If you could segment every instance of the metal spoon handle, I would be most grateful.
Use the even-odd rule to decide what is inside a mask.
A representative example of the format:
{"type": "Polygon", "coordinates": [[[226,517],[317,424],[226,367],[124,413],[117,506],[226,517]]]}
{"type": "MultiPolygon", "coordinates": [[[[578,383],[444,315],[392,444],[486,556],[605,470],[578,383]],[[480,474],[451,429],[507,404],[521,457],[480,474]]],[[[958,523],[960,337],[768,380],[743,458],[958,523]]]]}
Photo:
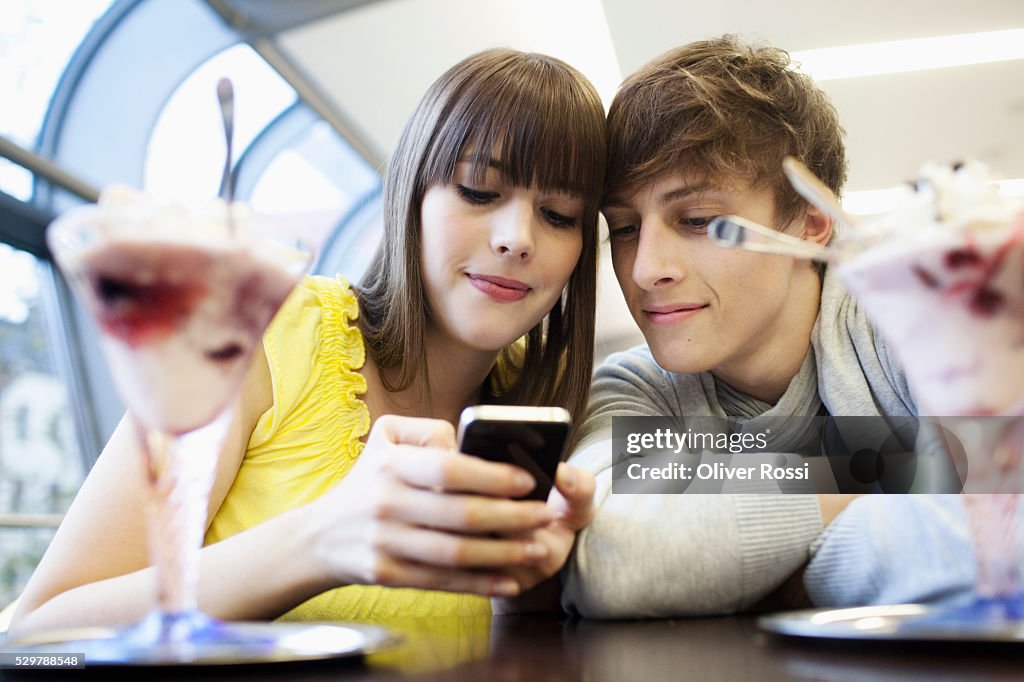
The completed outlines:
{"type": "Polygon", "coordinates": [[[794,157],[786,157],[783,162],[783,171],[796,191],[805,199],[813,205],[831,217],[839,224],[852,229],[857,220],[844,210],[830,189],[823,184],[804,164],[794,157]]]}
{"type": "Polygon", "coordinates": [[[729,215],[714,218],[708,225],[708,236],[712,241],[721,246],[762,253],[782,255],[805,259],[829,262],[840,260],[842,256],[836,249],[823,247],[791,236],[738,216],[729,215]]]}
{"type": "Polygon", "coordinates": [[[221,78],[217,85],[217,96],[222,117],[226,146],[225,163],[218,195],[229,204],[234,201],[233,152],[232,145],[234,121],[234,99],[232,81],[227,78],[221,78]]]}

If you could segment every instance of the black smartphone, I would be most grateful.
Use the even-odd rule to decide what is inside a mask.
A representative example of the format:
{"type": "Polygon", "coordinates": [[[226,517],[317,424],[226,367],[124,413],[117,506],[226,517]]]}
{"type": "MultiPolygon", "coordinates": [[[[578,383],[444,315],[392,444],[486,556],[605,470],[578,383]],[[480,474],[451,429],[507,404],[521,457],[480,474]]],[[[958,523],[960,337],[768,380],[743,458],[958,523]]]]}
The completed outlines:
{"type": "Polygon", "coordinates": [[[546,500],[553,484],[557,466],[562,459],[571,429],[571,417],[568,411],[559,407],[543,407],[483,405],[466,408],[461,414],[458,432],[459,448],[461,452],[493,461],[513,464],[529,472],[537,482],[534,489],[519,499],[546,500]]]}

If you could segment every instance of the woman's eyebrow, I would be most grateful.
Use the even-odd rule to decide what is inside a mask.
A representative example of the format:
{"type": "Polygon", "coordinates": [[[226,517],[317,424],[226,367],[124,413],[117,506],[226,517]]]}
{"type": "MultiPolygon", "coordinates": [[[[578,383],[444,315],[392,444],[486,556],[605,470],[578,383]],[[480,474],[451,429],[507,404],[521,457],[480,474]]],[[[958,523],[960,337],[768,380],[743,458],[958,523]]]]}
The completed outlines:
{"type": "MultiPolygon", "coordinates": [[[[508,166],[502,160],[492,157],[487,157],[487,167],[495,169],[505,175],[508,175],[508,166]]],[[[472,151],[464,154],[458,163],[476,166],[481,159],[474,158],[474,154],[472,151]]]]}

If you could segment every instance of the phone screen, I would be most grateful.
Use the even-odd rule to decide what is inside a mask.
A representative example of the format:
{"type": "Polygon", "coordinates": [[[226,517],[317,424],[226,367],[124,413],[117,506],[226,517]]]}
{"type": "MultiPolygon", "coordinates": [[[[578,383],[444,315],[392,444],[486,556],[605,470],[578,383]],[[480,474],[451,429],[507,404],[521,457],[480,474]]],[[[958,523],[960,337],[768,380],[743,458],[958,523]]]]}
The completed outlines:
{"type": "Polygon", "coordinates": [[[553,484],[556,469],[561,459],[569,431],[569,423],[557,421],[518,421],[475,419],[464,426],[460,443],[460,451],[494,461],[509,463],[520,467],[530,473],[536,481],[536,487],[520,499],[546,500],[553,484]]]}

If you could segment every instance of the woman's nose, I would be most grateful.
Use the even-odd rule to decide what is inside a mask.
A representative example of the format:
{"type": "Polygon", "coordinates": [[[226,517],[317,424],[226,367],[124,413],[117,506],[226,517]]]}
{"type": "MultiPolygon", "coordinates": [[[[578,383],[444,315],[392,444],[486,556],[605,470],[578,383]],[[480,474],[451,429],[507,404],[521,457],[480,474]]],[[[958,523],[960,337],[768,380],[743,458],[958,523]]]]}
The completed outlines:
{"type": "Polygon", "coordinates": [[[495,216],[495,223],[492,228],[491,245],[495,252],[501,256],[527,260],[532,256],[535,247],[534,238],[535,222],[536,218],[533,203],[524,199],[512,199],[495,216]]]}

